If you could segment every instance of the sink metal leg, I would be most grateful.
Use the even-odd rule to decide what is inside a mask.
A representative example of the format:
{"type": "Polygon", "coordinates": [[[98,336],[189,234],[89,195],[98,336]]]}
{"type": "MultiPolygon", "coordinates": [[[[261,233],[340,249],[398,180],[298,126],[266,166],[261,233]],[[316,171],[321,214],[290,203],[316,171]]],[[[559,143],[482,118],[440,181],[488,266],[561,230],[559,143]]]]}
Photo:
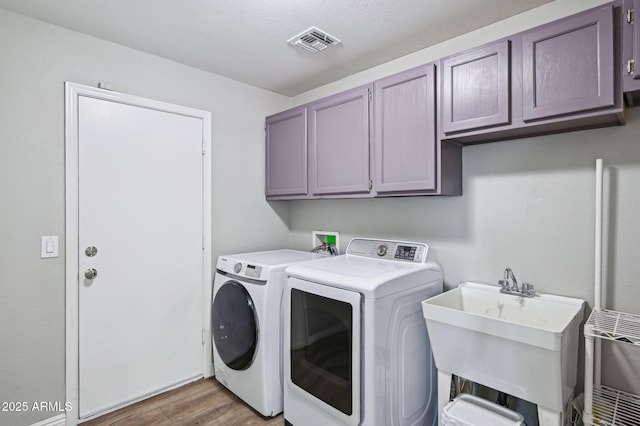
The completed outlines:
{"type": "Polygon", "coordinates": [[[451,390],[451,384],[452,374],[438,369],[438,378],[437,376],[438,384],[438,425],[442,426],[442,415],[444,407],[449,403],[451,390]]]}
{"type": "Polygon", "coordinates": [[[583,420],[585,424],[594,424],[593,407],[594,374],[595,344],[592,325],[585,324],[584,328],[585,340],[585,361],[584,396],[583,420]]]}

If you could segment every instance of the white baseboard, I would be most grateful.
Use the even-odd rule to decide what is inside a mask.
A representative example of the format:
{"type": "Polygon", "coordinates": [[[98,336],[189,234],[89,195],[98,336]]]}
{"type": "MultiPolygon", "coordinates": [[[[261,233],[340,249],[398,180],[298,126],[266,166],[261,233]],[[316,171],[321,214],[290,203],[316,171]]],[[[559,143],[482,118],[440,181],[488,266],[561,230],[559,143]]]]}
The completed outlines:
{"type": "Polygon", "coordinates": [[[65,426],[66,422],[66,416],[65,414],[61,414],[47,419],[46,419],[37,423],[32,424],[31,426],[65,426]]]}

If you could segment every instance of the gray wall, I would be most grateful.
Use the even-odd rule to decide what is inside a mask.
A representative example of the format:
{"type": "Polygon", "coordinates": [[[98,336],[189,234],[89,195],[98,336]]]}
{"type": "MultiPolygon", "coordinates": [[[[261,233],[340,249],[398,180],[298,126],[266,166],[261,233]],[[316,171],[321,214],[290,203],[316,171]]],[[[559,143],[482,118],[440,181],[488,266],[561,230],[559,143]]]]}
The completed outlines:
{"type": "MultiPolygon", "coordinates": [[[[65,401],[64,366],[65,301],[64,258],[39,259],[40,235],[64,235],[64,80],[96,86],[99,81],[112,82],[119,91],[212,111],[213,171],[213,256],[224,253],[283,247],[309,249],[312,229],[340,230],[343,247],[352,235],[423,240],[431,245],[444,269],[448,289],[463,280],[496,281],[505,266],[513,267],[519,279],[532,282],[539,290],[593,299],[593,222],[594,158],[603,157],[607,168],[608,251],[609,307],[634,312],[640,291],[634,281],[639,271],[635,251],[640,233],[636,211],[640,209],[640,193],[636,190],[640,177],[640,108],[628,111],[627,126],[464,147],[464,195],[460,197],[420,197],[368,200],[264,202],[264,116],[291,107],[292,100],[227,79],[73,32],[0,10],[0,227],[0,401],[65,401]]],[[[600,0],[555,0],[551,4],[298,96],[292,101],[296,105],[340,91],[604,2],[600,0]]],[[[28,425],[59,413],[0,414],[0,424],[28,425]]],[[[629,368],[621,373],[607,373],[607,378],[622,387],[638,387],[640,377],[629,368]]],[[[636,354],[607,353],[607,360],[640,365],[636,354]]]]}
{"type": "MultiPolygon", "coordinates": [[[[100,81],[112,82],[119,91],[206,110],[212,111],[213,176],[213,254],[281,247],[288,243],[287,205],[271,206],[264,199],[264,116],[289,107],[291,99],[149,55],[27,18],[0,9],[0,386],[0,401],[65,401],[65,258],[40,259],[40,236],[58,234],[61,238],[60,252],[64,253],[64,80],[95,86],[100,81]]],[[[0,425],[24,425],[55,416],[58,412],[39,412],[16,414],[0,412],[0,425]]]]}
{"type": "Polygon", "coordinates": [[[311,229],[340,230],[342,251],[352,236],[367,236],[424,241],[430,243],[444,269],[445,283],[449,289],[466,279],[497,283],[505,266],[510,266],[520,281],[531,282],[541,291],[585,298],[591,305],[593,301],[595,158],[604,158],[607,173],[605,179],[609,227],[608,278],[616,283],[610,287],[608,300],[612,307],[634,312],[640,292],[633,277],[638,273],[636,250],[640,233],[637,212],[640,207],[640,192],[636,189],[640,178],[640,108],[628,110],[628,124],[624,126],[463,147],[463,195],[459,197],[418,197],[351,200],[311,200],[291,202],[291,239],[296,247],[307,248],[311,240],[311,229]]]}
{"type": "MultiPolygon", "coordinates": [[[[640,190],[640,108],[628,110],[626,126],[577,132],[463,147],[463,195],[459,197],[420,197],[356,200],[308,200],[291,202],[290,219],[291,245],[297,248],[309,249],[312,230],[339,231],[343,251],[351,237],[360,236],[421,241],[430,244],[443,267],[446,288],[451,288],[466,280],[496,283],[506,266],[511,267],[519,280],[532,283],[540,291],[583,298],[592,306],[594,298],[594,264],[595,158],[603,158],[606,167],[605,186],[605,210],[607,250],[605,272],[609,287],[606,307],[639,314],[640,287],[637,283],[640,267],[638,260],[640,190]]],[[[522,30],[605,3],[601,0],[556,0],[549,4],[295,97],[294,104],[300,104],[477,46],[522,30]]],[[[640,393],[640,350],[626,351],[605,345],[604,381],[626,390],[640,393]]],[[[583,364],[581,360],[578,381],[582,384],[583,364]]]]}

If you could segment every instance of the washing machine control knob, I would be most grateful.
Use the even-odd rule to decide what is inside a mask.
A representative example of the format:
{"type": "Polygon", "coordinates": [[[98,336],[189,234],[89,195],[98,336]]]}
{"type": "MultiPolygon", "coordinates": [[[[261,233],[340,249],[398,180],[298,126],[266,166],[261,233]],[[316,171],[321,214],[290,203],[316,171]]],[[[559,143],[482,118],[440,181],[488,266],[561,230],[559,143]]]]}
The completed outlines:
{"type": "Polygon", "coordinates": [[[376,250],[377,255],[382,257],[386,255],[388,250],[388,246],[384,244],[382,244],[378,246],[376,250]]]}
{"type": "Polygon", "coordinates": [[[242,268],[242,263],[239,262],[234,265],[234,271],[236,274],[241,272],[242,268]]]}

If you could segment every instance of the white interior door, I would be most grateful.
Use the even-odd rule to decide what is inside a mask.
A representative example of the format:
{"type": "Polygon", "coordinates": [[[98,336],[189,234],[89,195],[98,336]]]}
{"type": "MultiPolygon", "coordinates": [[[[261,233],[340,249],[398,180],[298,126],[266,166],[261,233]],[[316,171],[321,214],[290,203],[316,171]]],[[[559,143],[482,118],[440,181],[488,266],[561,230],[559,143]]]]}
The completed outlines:
{"type": "Polygon", "coordinates": [[[203,152],[203,122],[199,118],[80,95],[78,99],[78,352],[78,384],[79,418],[84,418],[125,404],[203,375],[203,152]],[[91,270],[95,270],[96,276],[91,278],[91,270]]]}

